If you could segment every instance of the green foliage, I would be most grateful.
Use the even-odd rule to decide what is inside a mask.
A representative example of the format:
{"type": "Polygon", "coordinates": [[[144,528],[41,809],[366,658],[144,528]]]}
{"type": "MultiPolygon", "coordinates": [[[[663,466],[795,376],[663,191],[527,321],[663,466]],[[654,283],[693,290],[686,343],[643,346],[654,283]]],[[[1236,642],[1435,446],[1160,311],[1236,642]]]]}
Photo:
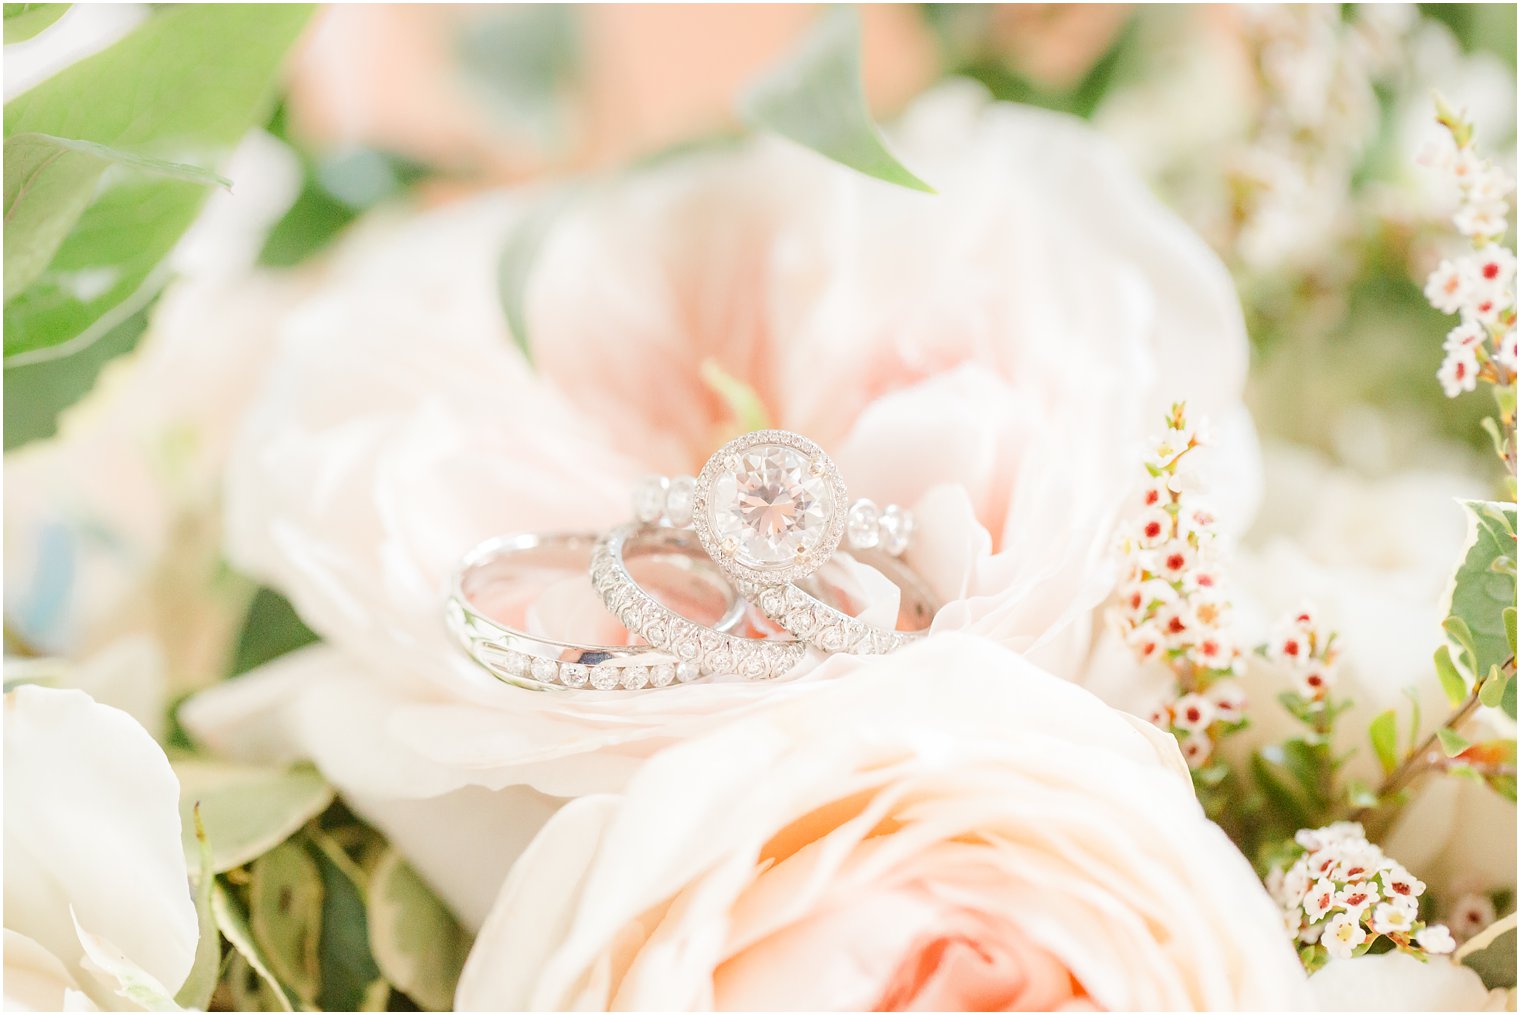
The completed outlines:
{"type": "Polygon", "coordinates": [[[103,173],[114,166],[153,176],[207,185],[218,184],[230,188],[230,182],[205,169],[119,151],[93,142],[65,139],[37,133],[7,136],[4,145],[4,198],[5,204],[4,297],[7,302],[31,285],[46,267],[93,198],[103,173]]]}
{"type": "Polygon", "coordinates": [[[371,871],[369,898],[369,924],[370,950],[388,981],[425,1009],[439,1011],[452,1010],[455,988],[472,940],[411,867],[395,851],[387,850],[371,871]]]}
{"type": "Polygon", "coordinates": [[[1463,945],[1457,954],[1458,961],[1476,971],[1487,989],[1508,989],[1517,986],[1517,916],[1511,913],[1463,945]]]}
{"type": "Polygon", "coordinates": [[[212,853],[198,807],[192,809],[193,831],[197,844],[197,861],[192,879],[199,935],[192,967],[175,998],[175,1003],[184,1008],[202,1010],[207,1009],[220,975],[221,950],[212,903],[216,879],[212,867],[212,853]]]}
{"type": "Polygon", "coordinates": [[[305,625],[287,599],[272,589],[263,586],[254,594],[243,623],[232,662],[231,675],[241,674],[276,658],[317,641],[319,637],[305,625]]]}
{"type": "Polygon", "coordinates": [[[315,158],[303,155],[303,187],[292,205],[271,229],[259,254],[259,263],[272,267],[292,267],[326,250],[345,228],[364,212],[384,202],[401,196],[427,175],[426,167],[402,156],[368,149],[355,149],[340,154],[315,158]]]}
{"type": "Polygon", "coordinates": [[[1447,701],[1454,707],[1459,706],[1468,694],[1467,684],[1456,666],[1448,646],[1443,645],[1434,653],[1434,664],[1437,676],[1447,701]]]}
{"type": "Polygon", "coordinates": [[[1504,667],[1511,657],[1509,626],[1504,610],[1515,607],[1515,555],[1516,551],[1515,504],[1464,500],[1463,504],[1469,513],[1469,534],[1466,548],[1448,587],[1446,631],[1456,660],[1465,670],[1465,682],[1470,682],[1489,673],[1492,666],[1504,667]]]}
{"type": "Polygon", "coordinates": [[[1463,736],[1448,728],[1442,727],[1435,732],[1443,750],[1448,758],[1454,758],[1467,749],[1471,745],[1463,736]]]}
{"type": "Polygon", "coordinates": [[[118,323],[98,340],[72,355],[15,366],[7,365],[3,372],[4,395],[4,447],[7,451],[33,441],[49,438],[56,433],[62,413],[90,391],[100,373],[111,361],[133,350],[146,332],[149,308],[143,308],[118,323]]]}
{"type": "MultiPolygon", "coordinates": [[[[146,160],[218,164],[249,127],[262,119],[282,58],[309,16],[310,6],[188,5],[160,9],[118,43],[69,67],[8,103],[4,112],[7,143],[7,194],[10,198],[10,139],[31,133],[88,143],[146,160]]],[[[89,160],[71,156],[48,174],[46,191],[59,207],[28,209],[26,221],[47,232],[77,212],[78,220],[25,291],[13,295],[8,282],[4,324],[6,358],[96,339],[151,298],[162,280],[161,263],[197,214],[208,192],[202,183],[157,172],[102,170],[92,201],[78,214],[76,208],[81,180],[93,167],[89,160]]],[[[47,248],[48,237],[17,236],[16,242],[32,253],[47,248]]],[[[12,239],[7,227],[7,269],[12,239]]]]}
{"type": "Polygon", "coordinates": [[[323,908],[323,892],[321,876],[317,864],[304,844],[296,840],[287,840],[253,862],[250,872],[249,899],[249,923],[253,937],[272,972],[308,1007],[314,1004],[320,981],[319,945],[323,908]]]}
{"type": "Polygon", "coordinates": [[[333,791],[316,771],[302,767],[286,769],[201,760],[180,760],[173,764],[181,786],[181,809],[188,857],[197,858],[199,851],[193,824],[197,804],[212,846],[211,867],[217,874],[247,864],[276,846],[329,806],[333,799],[333,791]]]}
{"type": "Polygon", "coordinates": [[[751,86],[740,99],[740,117],[751,127],[772,131],[841,164],[871,177],[911,189],[932,193],[933,189],[902,165],[887,148],[867,106],[861,71],[861,32],[858,14],[851,8],[834,6],[821,15],[814,29],[785,61],[751,86]]]}
{"type": "Polygon", "coordinates": [[[219,929],[241,961],[231,965],[228,978],[238,1010],[279,1010],[289,1012],[295,1010],[293,1002],[272,971],[250,928],[247,912],[224,883],[219,881],[213,895],[213,911],[219,929]],[[250,987],[244,974],[253,973],[255,984],[250,987]]]}
{"type": "Polygon", "coordinates": [[[3,7],[4,29],[4,43],[11,44],[24,41],[39,34],[54,23],[70,8],[71,4],[53,3],[5,3],[3,7]]]}
{"type": "Polygon", "coordinates": [[[1369,728],[1369,736],[1374,753],[1386,775],[1398,766],[1399,755],[1397,744],[1396,711],[1390,709],[1381,713],[1374,719],[1369,728]]]}
{"type": "Polygon", "coordinates": [[[320,947],[322,979],[317,1001],[321,1009],[331,1011],[373,1010],[375,994],[388,990],[370,951],[364,874],[334,841],[318,833],[313,833],[317,848],[315,853],[323,891],[322,924],[320,947]]]}

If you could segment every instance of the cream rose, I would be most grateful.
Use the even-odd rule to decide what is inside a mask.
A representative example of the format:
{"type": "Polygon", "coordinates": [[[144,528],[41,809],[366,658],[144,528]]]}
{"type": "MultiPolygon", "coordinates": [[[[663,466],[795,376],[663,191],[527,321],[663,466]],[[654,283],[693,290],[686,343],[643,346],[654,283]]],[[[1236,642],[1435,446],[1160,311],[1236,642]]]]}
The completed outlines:
{"type": "Polygon", "coordinates": [[[668,749],[644,764],[622,795],[578,799],[557,812],[513,869],[467,963],[455,1002],[461,1010],[751,1010],[1224,1009],[1293,1007],[1305,1000],[1305,980],[1275,909],[1243,857],[1201,813],[1174,740],[985,639],[947,634],[888,658],[832,661],[826,668],[850,677],[668,749]]]}
{"type": "Polygon", "coordinates": [[[453,857],[514,815],[543,816],[557,798],[617,789],[645,756],[716,721],[812,684],[806,672],[772,684],[696,684],[632,695],[545,695],[501,684],[463,658],[439,620],[446,579],[463,550],[504,530],[596,529],[627,517],[629,487],[645,471],[691,471],[742,424],[706,380],[714,366],[754,390],[770,422],[814,437],[839,463],[854,495],[913,506],[920,524],[910,559],[946,601],[934,629],[977,631],[1067,673],[1086,652],[1092,609],[1109,593],[1111,518],[1167,402],[1185,397],[1239,439],[1233,492],[1254,495],[1254,440],[1239,400],[1247,353],[1239,311],[1224,269],[1083,123],[1045,112],[989,102],[977,90],[951,86],[915,104],[893,137],[905,160],[940,189],[931,197],[872,181],[789,144],[767,139],[676,159],[595,188],[554,224],[526,292],[533,363],[512,342],[499,303],[498,259],[504,241],[521,225],[530,194],[497,192],[419,216],[374,217],[327,263],[319,286],[285,321],[271,379],[236,443],[229,482],[229,553],[235,564],[284,591],[327,646],[270,671],[268,691],[233,684],[193,703],[184,718],[201,738],[222,750],[274,742],[309,755],[471,920],[480,919],[500,872],[463,870],[453,857]],[[438,815],[470,815],[447,842],[437,840],[438,815]],[[252,729],[255,713],[280,732],[252,729]]]}
{"type": "Polygon", "coordinates": [[[122,711],[95,703],[82,692],[23,686],[5,695],[4,720],[4,967],[5,1009],[51,1011],[90,1009],[142,1010],[121,992],[129,979],[141,1000],[150,993],[166,1001],[179,989],[191,969],[199,936],[181,838],[178,783],[165,756],[147,732],[122,711]]]}
{"type": "Polygon", "coordinates": [[[1514,1011],[1512,991],[1488,990],[1474,971],[1448,958],[1434,957],[1426,962],[1407,954],[1387,953],[1331,962],[1311,977],[1309,982],[1316,1008],[1326,1011],[1514,1011]]]}

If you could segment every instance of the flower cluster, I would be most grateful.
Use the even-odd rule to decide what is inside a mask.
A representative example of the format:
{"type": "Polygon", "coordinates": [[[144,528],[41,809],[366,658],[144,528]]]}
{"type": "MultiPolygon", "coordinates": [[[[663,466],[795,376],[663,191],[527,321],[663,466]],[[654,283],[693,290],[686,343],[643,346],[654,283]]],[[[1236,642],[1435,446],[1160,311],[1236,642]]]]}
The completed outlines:
{"type": "Polygon", "coordinates": [[[1229,633],[1230,605],[1221,588],[1214,515],[1199,500],[1183,459],[1204,442],[1199,430],[1187,426],[1184,405],[1176,404],[1167,418],[1167,427],[1146,461],[1148,478],[1140,494],[1138,514],[1120,540],[1129,568],[1112,618],[1138,659],[1162,661],[1176,674],[1175,698],[1157,708],[1150,721],[1176,735],[1190,766],[1197,769],[1209,761],[1219,737],[1243,726],[1245,696],[1233,678],[1238,670],[1240,654],[1229,633]]]}
{"type": "Polygon", "coordinates": [[[1426,885],[1367,839],[1360,823],[1338,822],[1322,828],[1297,832],[1289,861],[1274,868],[1266,880],[1268,890],[1282,909],[1287,932],[1297,940],[1305,965],[1312,970],[1328,959],[1348,958],[1366,953],[1382,937],[1398,950],[1414,954],[1448,954],[1457,946],[1447,926],[1422,922],[1418,909],[1426,885]]]}
{"type": "Polygon", "coordinates": [[[1296,693],[1307,702],[1325,702],[1336,681],[1338,651],[1335,646],[1335,633],[1322,630],[1318,623],[1314,609],[1304,605],[1279,623],[1272,639],[1265,647],[1265,655],[1288,668],[1293,677],[1296,693]]]}
{"type": "Polygon", "coordinates": [[[1472,252],[1442,261],[1428,277],[1424,292],[1431,305],[1444,313],[1460,315],[1460,323],[1449,332],[1444,342],[1445,356],[1437,375],[1448,398],[1473,390],[1481,379],[1501,387],[1514,384],[1517,368],[1515,287],[1516,259],[1514,252],[1500,245],[1506,232],[1513,181],[1503,169],[1477,154],[1470,122],[1440,103],[1438,119],[1448,130],[1440,143],[1426,148],[1420,161],[1444,174],[1456,190],[1460,200],[1452,221],[1472,245],[1472,252]]]}

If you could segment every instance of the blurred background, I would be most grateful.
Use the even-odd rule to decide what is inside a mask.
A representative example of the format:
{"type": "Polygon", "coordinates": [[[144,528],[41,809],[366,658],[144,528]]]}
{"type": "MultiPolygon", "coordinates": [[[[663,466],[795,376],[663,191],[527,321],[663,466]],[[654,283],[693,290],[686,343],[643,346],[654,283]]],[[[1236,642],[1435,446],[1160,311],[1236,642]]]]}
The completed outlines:
{"type": "MultiPolygon", "coordinates": [[[[1448,321],[1420,295],[1425,275],[1451,243],[1451,196],[1414,159],[1423,141],[1436,135],[1432,91],[1471,112],[1484,151],[1514,172],[1516,6],[1504,4],[1252,6],[862,5],[863,80],[871,109],[881,123],[938,80],[957,75],[979,80],[994,96],[1083,116],[1125,150],[1142,176],[1217,249],[1237,280],[1254,347],[1250,402],[1263,434],[1318,450],[1331,462],[1371,478],[1432,463],[1481,476],[1483,397],[1447,401],[1434,378],[1448,321]]],[[[273,102],[244,102],[251,120],[217,119],[225,173],[236,178],[237,234],[267,278],[313,278],[339,238],[369,215],[447,202],[479,188],[616,172],[693,146],[724,144],[743,133],[733,108],[740,91],[799,44],[821,9],[812,5],[553,6],[320,6],[306,19],[257,11],[239,37],[269,56],[268,67],[230,68],[193,47],[152,68],[177,96],[214,95],[234,69],[272,83],[273,102]]],[[[150,628],[174,693],[252,666],[310,637],[280,598],[227,571],[217,551],[217,462],[236,420],[207,421],[207,409],[168,412],[149,430],[113,418],[109,391],[154,366],[133,350],[167,318],[162,283],[189,265],[203,271],[227,243],[201,226],[229,202],[216,193],[184,236],[169,231],[159,257],[133,249],[135,282],[119,295],[88,293],[70,317],[48,298],[7,294],[4,429],[6,464],[6,649],[14,657],[83,659],[150,628]],[[109,577],[92,572],[91,551],[114,562],[109,577]],[[11,335],[37,338],[45,348],[12,350],[11,335]],[[77,605],[79,585],[90,577],[92,606],[77,605]],[[120,513],[139,496],[146,506],[124,523],[120,513]]],[[[71,65],[166,15],[151,5],[7,5],[4,83],[8,124],[71,65]]],[[[257,372],[223,368],[201,398],[227,415],[257,372]]],[[[159,366],[162,392],[194,371],[182,365],[159,366]]]]}

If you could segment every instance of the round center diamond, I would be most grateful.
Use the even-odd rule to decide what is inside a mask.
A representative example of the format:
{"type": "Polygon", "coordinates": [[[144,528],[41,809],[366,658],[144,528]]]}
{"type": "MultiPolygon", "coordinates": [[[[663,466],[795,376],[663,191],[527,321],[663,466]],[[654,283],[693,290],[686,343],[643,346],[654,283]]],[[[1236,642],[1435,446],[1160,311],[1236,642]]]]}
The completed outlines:
{"type": "Polygon", "coordinates": [[[792,565],[807,556],[829,532],[835,509],[834,491],[828,477],[815,473],[809,457],[787,446],[759,443],[736,454],[733,467],[725,470],[714,480],[708,504],[711,531],[742,565],[758,568],[792,565]]]}

